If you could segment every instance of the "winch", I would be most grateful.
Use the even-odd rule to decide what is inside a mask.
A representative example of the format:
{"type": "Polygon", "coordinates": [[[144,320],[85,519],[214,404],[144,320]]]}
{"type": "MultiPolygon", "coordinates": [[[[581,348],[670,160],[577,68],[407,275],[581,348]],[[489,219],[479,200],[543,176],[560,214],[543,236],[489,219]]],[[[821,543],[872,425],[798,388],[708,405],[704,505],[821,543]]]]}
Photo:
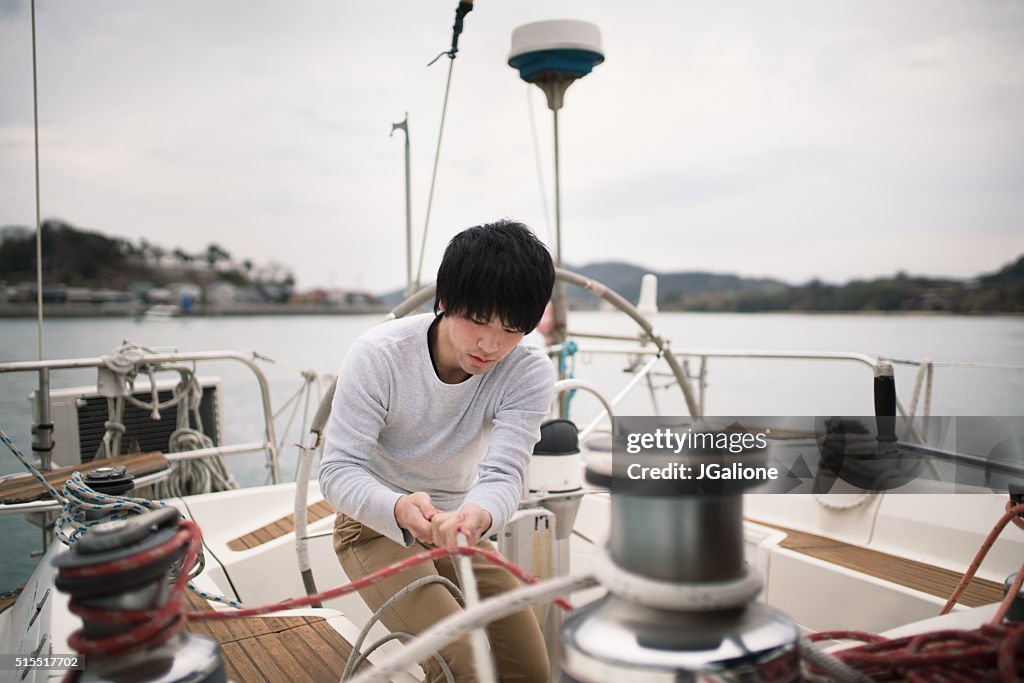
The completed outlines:
{"type": "Polygon", "coordinates": [[[227,680],[216,641],[182,631],[181,611],[167,608],[169,600],[178,599],[167,576],[177,565],[179,571],[188,571],[181,564],[188,554],[191,537],[182,525],[178,511],[170,506],[125,519],[103,522],[92,528],[75,543],[67,553],[57,556],[53,561],[58,570],[56,588],[70,594],[70,610],[83,618],[83,628],[70,636],[69,644],[86,657],[86,666],[75,679],[80,683],[92,683],[120,681],[221,683],[227,680]]]}
{"type": "Polygon", "coordinates": [[[763,452],[753,449],[738,453],[719,448],[666,449],[624,459],[618,456],[627,452],[620,433],[616,439],[611,469],[588,462],[587,483],[611,488],[611,528],[607,548],[595,557],[594,570],[608,595],[574,612],[567,620],[563,632],[562,681],[586,682],[615,680],[644,681],[794,681],[799,679],[798,629],[787,617],[755,600],[761,589],[760,576],[744,563],[742,493],[754,482],[632,481],[626,474],[629,465],[641,460],[657,467],[671,462],[694,471],[739,460],[752,467],[765,465],[763,452]]]}

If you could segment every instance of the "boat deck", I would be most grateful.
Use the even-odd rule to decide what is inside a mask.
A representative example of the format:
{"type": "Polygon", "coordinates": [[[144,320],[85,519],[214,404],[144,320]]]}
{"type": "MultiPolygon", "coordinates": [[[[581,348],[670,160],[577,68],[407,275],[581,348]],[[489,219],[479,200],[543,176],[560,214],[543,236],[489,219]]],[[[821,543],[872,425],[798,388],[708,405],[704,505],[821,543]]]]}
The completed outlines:
{"type": "MultiPolygon", "coordinates": [[[[352,649],[352,645],[323,618],[311,616],[269,616],[217,621],[190,621],[188,627],[190,632],[217,640],[221,646],[221,651],[229,680],[246,682],[287,683],[298,681],[337,683],[352,649]]],[[[209,603],[187,590],[189,605],[194,612],[210,609],[209,603]]]]}
{"type": "MultiPolygon", "coordinates": [[[[294,532],[294,514],[288,514],[253,531],[233,539],[227,543],[227,547],[236,551],[241,551],[253,548],[290,533],[294,532]]],[[[325,499],[307,506],[307,518],[308,524],[317,521],[335,513],[334,509],[325,499]]]]}
{"type": "MultiPolygon", "coordinates": [[[[750,520],[758,524],[785,532],[787,537],[780,543],[780,547],[937,597],[947,600],[963,576],[961,573],[863,547],[758,520],[750,520]]],[[[996,582],[976,577],[971,580],[958,603],[968,607],[975,607],[1000,601],[1003,597],[1003,586],[996,582]]]]}

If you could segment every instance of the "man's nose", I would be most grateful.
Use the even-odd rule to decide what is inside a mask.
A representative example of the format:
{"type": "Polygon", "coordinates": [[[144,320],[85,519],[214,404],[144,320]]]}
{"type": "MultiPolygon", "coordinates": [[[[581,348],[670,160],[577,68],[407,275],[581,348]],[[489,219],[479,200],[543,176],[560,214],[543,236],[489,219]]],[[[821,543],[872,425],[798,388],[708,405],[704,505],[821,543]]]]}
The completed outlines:
{"type": "Polygon", "coordinates": [[[484,332],[481,336],[479,342],[479,346],[481,350],[488,354],[492,354],[496,352],[499,346],[499,339],[497,334],[492,332],[484,332]]]}

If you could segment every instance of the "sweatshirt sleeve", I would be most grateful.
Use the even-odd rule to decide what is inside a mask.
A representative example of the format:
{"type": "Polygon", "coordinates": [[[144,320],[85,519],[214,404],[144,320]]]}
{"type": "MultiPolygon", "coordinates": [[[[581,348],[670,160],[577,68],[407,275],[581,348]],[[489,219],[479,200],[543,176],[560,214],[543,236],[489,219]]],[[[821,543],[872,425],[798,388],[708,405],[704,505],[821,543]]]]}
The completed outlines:
{"type": "Polygon", "coordinates": [[[479,466],[478,480],[465,498],[465,503],[475,503],[492,515],[492,525],[486,534],[495,533],[504,527],[516,510],[525,490],[526,473],[533,448],[540,438],[540,426],[549,413],[554,383],[554,370],[552,364],[539,353],[532,352],[524,358],[523,367],[510,374],[509,383],[496,410],[487,451],[479,466]]]}
{"type": "Polygon", "coordinates": [[[370,527],[398,543],[409,547],[414,542],[410,534],[399,527],[394,516],[394,505],[403,494],[383,485],[371,472],[367,465],[379,448],[379,436],[384,426],[390,398],[390,385],[387,366],[382,353],[369,343],[360,340],[352,348],[342,363],[333,400],[319,474],[320,488],[325,498],[338,510],[370,527]]]}

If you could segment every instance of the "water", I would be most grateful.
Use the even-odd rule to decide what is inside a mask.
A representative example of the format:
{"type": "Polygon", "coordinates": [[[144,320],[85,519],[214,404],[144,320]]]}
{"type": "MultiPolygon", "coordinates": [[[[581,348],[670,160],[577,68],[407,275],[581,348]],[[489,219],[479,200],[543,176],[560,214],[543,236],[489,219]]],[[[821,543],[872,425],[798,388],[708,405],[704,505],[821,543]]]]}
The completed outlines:
{"type": "MultiPolygon", "coordinates": [[[[656,318],[656,331],[671,339],[674,349],[736,349],[850,351],[890,357],[983,363],[1024,364],[1024,318],[927,316],[665,313],[656,318]]],[[[298,371],[308,368],[327,375],[334,373],[351,341],[381,316],[243,317],[131,321],[124,319],[57,319],[45,325],[46,358],[95,357],[110,353],[124,338],[167,351],[254,350],[278,362],[260,364],[271,385],[272,404],[276,410],[303,385],[298,371]]],[[[873,414],[870,368],[859,363],[785,360],[711,359],[708,364],[706,414],[759,415],[873,414]]],[[[931,413],[939,415],[1024,415],[1024,370],[936,368],[931,413]]],[[[221,377],[223,426],[226,443],[261,440],[262,416],[256,381],[250,370],[238,362],[220,361],[200,365],[200,374],[221,377]]],[[[40,531],[18,517],[0,517],[0,535],[14,550],[0,558],[0,593],[25,579],[33,564],[27,552],[40,546],[40,531]]],[[[35,374],[4,375],[0,401],[0,425],[25,452],[29,452],[31,411],[27,398],[37,382],[35,374]]],[[[632,376],[623,372],[624,360],[582,350],[568,361],[577,376],[595,382],[611,398],[632,376]]],[[[0,362],[36,359],[36,327],[35,320],[3,320],[0,362]]],[[[583,312],[573,314],[570,326],[573,331],[633,334],[636,328],[625,316],[613,313],[583,312]]],[[[261,455],[230,457],[228,466],[243,485],[263,484],[267,476],[261,455]]],[[[96,370],[54,372],[53,388],[96,384],[96,370]]],[[[650,392],[643,385],[616,409],[621,414],[651,414],[650,392]]],[[[656,400],[662,413],[686,413],[679,390],[655,389],[656,400]]],[[[917,368],[896,366],[898,391],[906,404],[911,400],[917,368]]],[[[582,423],[597,410],[597,401],[580,392],[573,401],[574,416],[582,423]]],[[[286,445],[281,460],[282,479],[294,479],[296,449],[286,445]]],[[[0,475],[21,469],[6,450],[0,452],[0,475]]],[[[658,374],[654,386],[668,385],[669,378],[658,374]]],[[[294,431],[286,443],[293,444],[300,438],[294,431]]],[[[285,413],[277,422],[280,430],[289,415],[285,413]]],[[[580,341],[583,348],[600,342],[580,341]]]]}

